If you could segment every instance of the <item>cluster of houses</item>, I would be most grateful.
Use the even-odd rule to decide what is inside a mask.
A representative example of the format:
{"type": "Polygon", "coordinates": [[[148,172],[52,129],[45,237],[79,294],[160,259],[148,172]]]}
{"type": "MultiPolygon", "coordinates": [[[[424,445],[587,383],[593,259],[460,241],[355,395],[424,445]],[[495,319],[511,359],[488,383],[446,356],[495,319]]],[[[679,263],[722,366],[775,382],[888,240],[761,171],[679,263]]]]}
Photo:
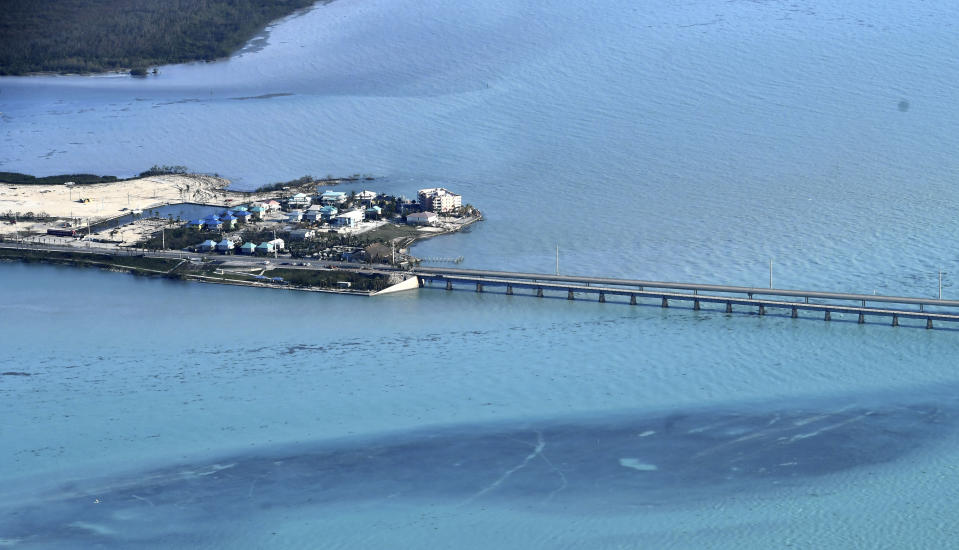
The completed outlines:
{"type": "Polygon", "coordinates": [[[212,240],[205,241],[198,246],[198,251],[205,252],[212,252],[214,251],[226,254],[238,252],[241,254],[252,255],[268,255],[273,254],[284,248],[285,244],[283,240],[279,238],[257,244],[250,242],[246,242],[239,246],[236,246],[237,241],[227,238],[225,238],[219,242],[212,240]]]}
{"type": "MultiPolygon", "coordinates": [[[[305,222],[317,224],[328,223],[332,226],[350,228],[367,219],[376,219],[382,215],[382,209],[372,203],[378,196],[374,191],[363,191],[355,194],[354,198],[361,203],[366,203],[367,208],[356,208],[346,211],[340,211],[348,197],[345,192],[326,190],[314,197],[300,192],[288,199],[288,205],[292,210],[288,216],[288,221],[295,223],[305,222]]],[[[401,211],[406,213],[406,223],[416,225],[429,225],[438,221],[439,214],[452,212],[462,206],[462,197],[444,188],[420,189],[417,194],[417,201],[403,201],[398,205],[401,211]]]]}
{"type": "MultiPolygon", "coordinates": [[[[352,195],[353,201],[349,202],[350,196],[346,192],[317,189],[318,194],[314,196],[304,193],[297,193],[287,200],[286,220],[291,223],[327,224],[337,228],[352,228],[368,219],[379,219],[382,215],[382,207],[373,204],[379,195],[375,192],[366,190],[352,195]],[[348,202],[355,206],[345,207],[348,202]]],[[[406,223],[413,225],[431,225],[437,222],[440,214],[453,211],[462,207],[462,197],[444,188],[419,189],[416,201],[401,199],[397,204],[399,211],[406,214],[406,223]]],[[[214,214],[189,222],[190,227],[212,231],[231,231],[240,223],[265,220],[267,215],[281,210],[281,205],[276,199],[244,206],[237,206],[218,215],[214,214]]],[[[197,246],[198,251],[211,252],[270,255],[285,247],[282,238],[256,244],[251,242],[239,244],[239,240],[225,237],[222,241],[207,240],[197,246]]],[[[293,229],[291,239],[302,240],[312,238],[315,234],[315,229],[293,229]]]]}
{"type": "Polygon", "coordinates": [[[288,205],[292,210],[288,214],[288,221],[292,223],[308,222],[315,224],[328,223],[335,227],[351,228],[369,218],[378,218],[382,213],[381,207],[371,204],[378,196],[374,191],[364,191],[356,194],[354,198],[368,204],[367,208],[356,208],[341,212],[342,205],[348,200],[348,195],[344,192],[327,190],[316,197],[317,203],[313,204],[313,197],[303,193],[296,194],[287,201],[288,205]]]}
{"type": "Polygon", "coordinates": [[[268,212],[276,211],[280,209],[280,205],[276,200],[272,200],[265,203],[255,203],[249,207],[243,206],[236,207],[218,215],[213,214],[201,219],[194,220],[188,223],[189,227],[197,229],[205,229],[210,231],[221,230],[231,230],[235,228],[238,223],[244,223],[254,220],[263,220],[268,212]]]}

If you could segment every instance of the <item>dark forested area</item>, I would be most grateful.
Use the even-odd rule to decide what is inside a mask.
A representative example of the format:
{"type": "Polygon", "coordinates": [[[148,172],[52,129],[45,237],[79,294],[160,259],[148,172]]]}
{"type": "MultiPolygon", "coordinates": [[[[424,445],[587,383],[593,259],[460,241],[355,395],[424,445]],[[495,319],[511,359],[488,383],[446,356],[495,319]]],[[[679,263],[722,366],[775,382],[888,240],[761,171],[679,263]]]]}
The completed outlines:
{"type": "Polygon", "coordinates": [[[0,0],[0,76],[45,71],[78,73],[130,69],[142,74],[148,66],[195,60],[210,60],[229,55],[271,21],[311,4],[316,0],[0,0]]]}

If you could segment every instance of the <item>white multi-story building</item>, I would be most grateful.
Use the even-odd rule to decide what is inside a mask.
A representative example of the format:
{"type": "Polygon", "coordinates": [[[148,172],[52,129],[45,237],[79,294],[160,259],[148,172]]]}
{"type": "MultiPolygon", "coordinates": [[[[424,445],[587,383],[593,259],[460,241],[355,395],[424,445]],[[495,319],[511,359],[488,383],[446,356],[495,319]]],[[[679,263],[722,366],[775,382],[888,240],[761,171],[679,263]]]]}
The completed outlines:
{"type": "Polygon", "coordinates": [[[460,195],[451,192],[444,188],[430,188],[418,190],[418,199],[422,209],[428,211],[439,213],[451,211],[462,206],[462,199],[460,195]]]}
{"type": "Polygon", "coordinates": [[[364,211],[360,210],[347,211],[336,216],[334,222],[337,227],[355,227],[360,222],[364,221],[364,211]]]}

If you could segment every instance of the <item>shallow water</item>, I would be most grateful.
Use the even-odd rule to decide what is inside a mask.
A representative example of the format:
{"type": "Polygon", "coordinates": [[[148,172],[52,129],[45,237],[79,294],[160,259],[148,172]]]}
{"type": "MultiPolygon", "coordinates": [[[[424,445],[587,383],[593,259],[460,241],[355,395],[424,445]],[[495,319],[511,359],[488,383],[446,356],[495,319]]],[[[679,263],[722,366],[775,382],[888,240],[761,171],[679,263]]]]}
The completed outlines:
{"type": "MultiPolygon", "coordinates": [[[[0,539],[24,539],[20,546],[313,547],[939,547],[953,535],[956,331],[436,290],[373,300],[145,279],[100,271],[1,263],[0,336],[6,358],[0,376],[0,539]],[[715,437],[727,442],[746,437],[740,455],[704,462],[715,477],[664,478],[684,447],[679,431],[661,446],[628,455],[623,447],[659,436],[661,430],[648,427],[673,416],[701,423],[728,414],[753,420],[715,437]],[[804,444],[795,461],[758,425],[776,419],[795,424],[826,414],[838,428],[782,432],[804,444]],[[357,498],[332,498],[328,481],[269,463],[281,455],[335,463],[333,479],[357,498]],[[585,442],[596,423],[658,433],[641,438],[614,431],[594,454],[585,442]],[[804,474],[757,477],[760,466],[801,463],[804,474]],[[462,474],[452,473],[453,448],[478,460],[462,474]],[[184,482],[150,482],[157,474],[210,473],[184,482]],[[561,479],[580,485],[540,506],[561,479]],[[256,464],[241,473],[208,469],[216,464],[256,464]],[[369,448],[384,449],[385,463],[364,461],[369,448]],[[503,483],[464,505],[466,499],[511,473],[503,483]],[[536,430],[547,446],[520,468],[537,447],[536,430]],[[569,466],[552,464],[552,443],[569,466]],[[721,483],[739,460],[748,466],[721,483]]],[[[471,232],[422,242],[414,251],[421,256],[465,256],[467,266],[551,272],[559,244],[561,272],[748,285],[768,285],[768,262],[773,259],[775,286],[936,296],[938,269],[945,270],[944,297],[954,297],[957,50],[952,6],[942,1],[899,5],[704,1],[644,6],[614,1],[585,6],[504,1],[469,7],[438,2],[336,1],[275,25],[263,48],[221,62],[163,68],[147,80],[116,77],[0,78],[0,169],[44,174],[79,171],[128,175],[160,163],[222,173],[244,188],[303,175],[373,173],[377,191],[412,195],[418,187],[442,184],[461,192],[487,215],[471,232]]]]}

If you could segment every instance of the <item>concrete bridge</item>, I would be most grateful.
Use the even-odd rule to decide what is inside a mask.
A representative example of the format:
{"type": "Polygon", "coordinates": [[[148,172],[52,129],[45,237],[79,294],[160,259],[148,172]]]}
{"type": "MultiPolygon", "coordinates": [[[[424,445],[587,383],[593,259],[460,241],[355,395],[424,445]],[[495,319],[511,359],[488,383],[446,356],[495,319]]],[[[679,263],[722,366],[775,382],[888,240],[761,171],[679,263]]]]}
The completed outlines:
{"type": "Polygon", "coordinates": [[[569,300],[577,299],[577,295],[590,295],[599,302],[615,297],[636,306],[641,299],[651,299],[665,308],[678,301],[691,303],[694,310],[700,310],[703,304],[719,304],[726,313],[734,313],[734,307],[764,315],[768,309],[788,310],[793,318],[799,317],[799,312],[816,312],[829,322],[833,313],[856,315],[859,324],[865,323],[867,317],[879,317],[889,319],[892,326],[899,326],[900,319],[916,319],[924,321],[926,328],[934,328],[934,321],[959,323],[959,301],[910,297],[857,294],[804,290],[762,288],[608,278],[427,267],[415,270],[420,286],[446,289],[469,288],[481,293],[492,287],[505,289],[505,294],[512,295],[520,289],[533,296],[544,297],[546,293],[564,295],[569,300]]]}

